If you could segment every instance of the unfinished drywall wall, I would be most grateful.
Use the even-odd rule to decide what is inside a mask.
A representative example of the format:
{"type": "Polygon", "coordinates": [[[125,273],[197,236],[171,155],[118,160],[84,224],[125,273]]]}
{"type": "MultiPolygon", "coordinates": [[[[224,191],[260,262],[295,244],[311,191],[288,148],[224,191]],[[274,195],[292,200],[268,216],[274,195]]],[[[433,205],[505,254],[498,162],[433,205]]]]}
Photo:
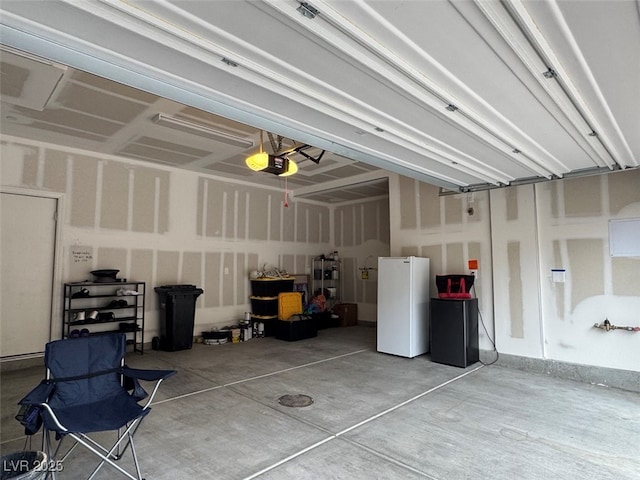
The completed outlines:
{"type": "MultiPolygon", "coordinates": [[[[479,273],[475,286],[482,317],[500,352],[511,355],[640,372],[640,333],[619,330],[608,332],[593,328],[594,323],[602,323],[607,317],[613,324],[639,326],[640,294],[637,273],[640,269],[640,258],[613,258],[609,256],[608,223],[609,219],[640,217],[640,170],[629,170],[602,175],[498,189],[471,195],[438,196],[438,188],[403,177],[390,179],[391,255],[419,255],[431,258],[431,274],[451,273],[465,267],[468,259],[479,258],[479,273]],[[552,282],[551,269],[565,269],[565,283],[552,282]]],[[[489,350],[493,347],[480,330],[480,348],[489,350]]]]}
{"type": "MultiPolygon", "coordinates": [[[[435,275],[442,274],[468,273],[468,260],[478,260],[479,269],[475,287],[482,318],[489,333],[493,337],[492,265],[491,257],[489,197],[487,192],[440,196],[438,187],[422,183],[410,178],[394,175],[389,180],[390,200],[390,256],[421,256],[430,258],[431,296],[436,297],[435,275]]],[[[492,346],[483,328],[480,328],[480,348],[490,350],[492,346]]]]}
{"type": "Polygon", "coordinates": [[[640,333],[619,330],[608,332],[593,328],[594,323],[602,323],[607,318],[614,325],[640,326],[640,284],[636,281],[640,267],[640,257],[610,257],[608,223],[610,219],[640,217],[640,170],[628,170],[597,176],[544,183],[536,186],[540,261],[540,284],[545,357],[556,360],[628,370],[640,371],[640,333]],[[550,271],[554,269],[565,269],[565,283],[554,282],[550,271]]]}
{"type": "Polygon", "coordinates": [[[537,222],[534,184],[518,187],[511,187],[490,191],[493,276],[496,345],[500,352],[527,357],[543,358],[542,327],[540,320],[540,301],[539,264],[537,252],[537,222]]]}
{"type": "Polygon", "coordinates": [[[333,217],[333,232],[335,249],[339,251],[342,270],[342,294],[341,301],[358,304],[358,320],[363,321],[377,321],[377,258],[381,256],[388,256],[390,251],[389,242],[389,198],[385,196],[361,201],[357,201],[341,204],[334,208],[333,217]],[[366,278],[363,278],[363,272],[366,272],[366,278]]]}
{"type": "Polygon", "coordinates": [[[640,171],[632,170],[596,176],[556,181],[492,191],[491,196],[495,283],[496,287],[495,303],[497,340],[499,351],[510,354],[625,370],[640,371],[640,334],[620,330],[608,332],[593,328],[594,323],[601,323],[607,318],[616,325],[640,325],[640,287],[629,283],[640,267],[640,258],[612,258],[609,254],[608,223],[610,219],[640,216],[640,171]],[[551,270],[564,271],[564,281],[558,281],[562,275],[557,275],[555,281],[551,270]],[[498,295],[504,291],[508,296],[498,295]]]}
{"type": "MultiPolygon", "coordinates": [[[[260,188],[160,165],[151,168],[148,163],[5,136],[0,145],[2,159],[0,174],[2,185],[61,192],[65,215],[62,231],[64,281],[79,281],[91,279],[90,271],[99,268],[117,268],[120,277],[147,283],[145,339],[150,339],[159,332],[158,299],[153,286],[189,283],[203,288],[205,292],[197,301],[196,331],[237,322],[250,307],[248,273],[265,265],[287,269],[290,273],[309,273],[313,256],[336,249],[331,242],[330,221],[331,212],[328,207],[301,200],[291,201],[285,208],[283,191],[274,189],[260,188]]],[[[54,318],[54,331],[61,331],[60,318],[54,318]]]]}

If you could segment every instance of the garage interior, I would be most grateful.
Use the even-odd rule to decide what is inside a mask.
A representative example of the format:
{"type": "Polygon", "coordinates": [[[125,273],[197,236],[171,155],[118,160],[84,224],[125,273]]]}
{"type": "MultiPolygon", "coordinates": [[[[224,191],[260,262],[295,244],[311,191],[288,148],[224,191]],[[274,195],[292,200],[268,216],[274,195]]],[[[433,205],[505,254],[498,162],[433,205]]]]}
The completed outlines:
{"type": "MultiPolygon", "coordinates": [[[[5,1],[0,5],[2,252],[1,376],[2,380],[1,454],[23,449],[26,441],[15,417],[18,400],[43,377],[43,345],[63,334],[63,284],[90,279],[91,270],[115,268],[123,279],[145,282],[144,355],[131,351],[127,363],[139,368],[176,368],[178,375],[166,381],[137,438],[143,472],[149,478],[632,478],[640,467],[640,337],[637,227],[640,217],[640,54],[640,20],[638,1],[372,2],[290,1],[128,2],[117,0],[91,3],[5,1]],[[377,352],[378,257],[429,257],[431,296],[438,297],[434,275],[474,272],[481,324],[478,333],[481,362],[462,368],[432,362],[429,353],[410,359],[377,352]],[[340,256],[340,285],[333,302],[357,305],[357,326],[325,328],[316,337],[288,343],[272,336],[216,346],[197,343],[201,333],[237,323],[251,307],[250,272],[277,268],[313,283],[313,260],[336,251],[340,256]],[[151,340],[161,333],[161,308],[154,286],[189,283],[204,289],[196,304],[193,349],[171,352],[152,349],[151,340]],[[251,170],[244,159],[260,150],[295,163],[299,171],[287,177],[251,170]],[[293,409],[278,402],[286,394],[309,394],[314,403],[293,409]]],[[[60,478],[82,478],[90,460],[78,452],[60,478]]]]}
{"type": "MultiPolygon", "coordinates": [[[[397,478],[436,479],[493,478],[491,479],[538,478],[634,479],[638,469],[637,393],[557,378],[546,374],[477,363],[465,369],[431,362],[427,354],[410,359],[376,353],[375,329],[365,326],[323,329],[315,339],[286,342],[269,337],[236,344],[213,346],[197,344],[192,349],[175,352],[154,351],[126,358],[131,367],[177,369],[178,374],[162,383],[155,403],[136,436],[136,447],[145,478],[166,479],[214,478],[235,479],[397,478]],[[285,395],[309,395],[313,404],[300,408],[281,405],[278,399],[285,395]]],[[[2,452],[20,450],[25,443],[21,427],[13,418],[18,397],[42,379],[42,366],[3,373],[2,452]]],[[[77,449],[58,478],[85,478],[97,463],[94,456],[77,449]]],[[[112,469],[103,468],[96,479],[120,478],[112,469]]],[[[124,468],[131,468],[130,454],[121,459],[124,468]]],[[[36,449],[40,438],[37,434],[31,442],[36,449]]]]}

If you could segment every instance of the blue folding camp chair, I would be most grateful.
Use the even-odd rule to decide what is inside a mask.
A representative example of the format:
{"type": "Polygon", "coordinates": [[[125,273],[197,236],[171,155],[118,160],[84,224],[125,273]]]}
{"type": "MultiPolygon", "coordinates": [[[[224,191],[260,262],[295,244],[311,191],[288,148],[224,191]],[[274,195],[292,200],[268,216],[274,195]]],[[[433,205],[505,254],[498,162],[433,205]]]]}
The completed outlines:
{"type": "MultiPolygon", "coordinates": [[[[128,478],[135,480],[142,480],[140,469],[133,441],[133,437],[143,419],[151,410],[150,405],[162,381],[177,372],[170,370],[148,370],[132,369],[125,366],[126,340],[124,333],[116,333],[53,341],[47,344],[45,352],[46,379],[19,402],[22,407],[17,419],[24,425],[27,434],[33,434],[43,425],[43,448],[51,465],[60,466],[80,443],[102,459],[88,478],[93,478],[106,462],[128,478]],[[117,431],[117,440],[110,448],[104,447],[87,434],[105,431],[117,431]],[[129,447],[135,464],[136,477],[116,463],[129,447]],[[148,396],[137,380],[156,381],[152,394],[148,396]],[[61,455],[61,447],[66,436],[74,440],[73,444],[61,455]],[[137,403],[147,397],[144,405],[137,403]],[[56,449],[52,452],[56,440],[58,440],[56,449]]],[[[50,471],[51,478],[55,479],[55,471],[50,471]]]]}

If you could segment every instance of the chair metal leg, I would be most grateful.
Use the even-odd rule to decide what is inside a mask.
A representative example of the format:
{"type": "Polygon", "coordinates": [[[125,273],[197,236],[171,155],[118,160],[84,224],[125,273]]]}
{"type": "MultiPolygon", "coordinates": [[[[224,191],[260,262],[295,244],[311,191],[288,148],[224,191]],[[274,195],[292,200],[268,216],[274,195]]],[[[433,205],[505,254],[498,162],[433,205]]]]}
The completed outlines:
{"type": "Polygon", "coordinates": [[[137,455],[133,441],[133,434],[129,432],[129,444],[131,448],[133,458],[137,474],[139,480],[143,480],[138,460],[137,455]]]}
{"type": "Polygon", "coordinates": [[[104,447],[97,445],[100,449],[106,452],[106,454],[101,453],[91,445],[94,441],[83,435],[90,443],[74,435],[76,439],[88,448],[102,459],[88,478],[88,480],[92,480],[101,468],[107,463],[115,468],[130,479],[135,480],[143,480],[142,477],[133,441],[133,435],[141,422],[142,418],[139,418],[127,427],[124,434],[120,436],[111,449],[107,451],[104,447]],[[115,457],[112,452],[119,450],[121,444],[125,439],[127,442],[125,448],[130,446],[134,462],[136,468],[137,478],[115,463],[113,459],[118,460],[121,456],[115,457]]]}
{"type": "MultiPolygon", "coordinates": [[[[43,449],[47,455],[47,459],[48,465],[52,465],[52,461],[55,461],[56,455],[59,448],[59,444],[54,453],[52,455],[51,436],[52,432],[43,428],[43,449]]],[[[47,479],[56,480],[56,469],[49,469],[45,477],[47,479]]]]}
{"type": "MultiPolygon", "coordinates": [[[[78,444],[79,443],[75,442],[74,443],[64,454],[60,459],[61,462],[64,462],[73,451],[77,448],[78,444]]],[[[62,437],[58,443],[58,445],[55,452],[54,453],[54,457],[57,458],[61,449],[63,441],[64,441],[65,437],[62,437]]]]}
{"type": "Polygon", "coordinates": [[[48,480],[56,480],[65,463],[73,458],[71,454],[80,443],[99,458],[97,466],[90,475],[91,479],[95,478],[98,471],[107,463],[127,478],[133,480],[142,480],[140,465],[133,438],[142,420],[149,412],[150,406],[161,382],[175,374],[175,370],[149,370],[128,368],[124,362],[126,351],[126,334],[91,336],[86,338],[57,340],[47,343],[45,359],[47,370],[46,379],[30,391],[19,403],[24,406],[35,406],[40,410],[29,410],[41,414],[43,422],[42,450],[46,453],[49,467],[45,473],[48,480]],[[127,461],[124,469],[119,461],[130,445],[135,472],[127,461]],[[151,397],[147,395],[138,381],[156,381],[151,397]],[[86,359],[86,369],[84,364],[81,372],[88,372],[78,375],[77,358],[86,359]],[[90,420],[95,414],[100,416],[99,422],[90,420]],[[148,397],[146,405],[141,404],[144,396],[148,397]],[[94,440],[91,436],[95,433],[99,436],[94,440]],[[115,440],[110,436],[117,433],[115,440]]]}
{"type": "MultiPolygon", "coordinates": [[[[42,451],[46,453],[47,462],[49,462],[51,458],[50,445],[48,439],[49,434],[47,430],[43,426],[42,439],[42,451]]],[[[55,480],[55,472],[49,471],[45,476],[45,480],[51,479],[55,480]]]]}
{"type": "Polygon", "coordinates": [[[77,440],[61,457],[60,454],[65,437],[63,436],[57,443],[54,450],[53,444],[56,443],[52,438],[52,436],[57,435],[53,431],[43,428],[42,439],[42,449],[45,453],[47,457],[47,474],[45,477],[46,480],[55,480],[58,466],[63,464],[70,454],[75,450],[78,445],[77,440]]]}
{"type": "Polygon", "coordinates": [[[81,443],[91,451],[102,459],[100,463],[94,470],[88,478],[90,480],[94,478],[95,476],[106,462],[128,478],[132,480],[141,480],[141,477],[136,478],[117,464],[107,456],[105,456],[90,444],[84,441],[78,437],[77,440],[81,443]]]}
{"type": "MultiPolygon", "coordinates": [[[[133,440],[133,436],[137,431],[144,417],[141,417],[131,423],[124,429],[118,430],[119,435],[116,441],[109,450],[85,434],[79,433],[69,433],[63,436],[57,443],[54,450],[52,436],[55,432],[43,428],[42,447],[50,464],[57,464],[56,460],[62,449],[62,444],[66,437],[71,437],[74,443],[64,454],[58,461],[63,463],[80,443],[102,460],[87,479],[92,480],[105,463],[107,463],[131,480],[143,480],[139,463],[133,440]],[[129,446],[131,450],[137,477],[128,472],[114,462],[120,459],[129,446]]],[[[50,469],[47,473],[46,480],[56,480],[56,473],[55,469],[50,469]]]]}

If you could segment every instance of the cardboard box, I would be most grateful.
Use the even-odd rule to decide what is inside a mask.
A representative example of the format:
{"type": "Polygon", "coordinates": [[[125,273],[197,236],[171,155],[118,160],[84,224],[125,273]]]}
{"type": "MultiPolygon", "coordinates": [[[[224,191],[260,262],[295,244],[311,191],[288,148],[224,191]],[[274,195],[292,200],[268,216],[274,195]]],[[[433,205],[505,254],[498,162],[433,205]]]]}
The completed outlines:
{"type": "Polygon", "coordinates": [[[338,323],[340,327],[354,326],[357,325],[357,320],[358,316],[357,311],[357,304],[351,303],[342,303],[334,305],[333,309],[333,313],[338,316],[338,323]]]}

